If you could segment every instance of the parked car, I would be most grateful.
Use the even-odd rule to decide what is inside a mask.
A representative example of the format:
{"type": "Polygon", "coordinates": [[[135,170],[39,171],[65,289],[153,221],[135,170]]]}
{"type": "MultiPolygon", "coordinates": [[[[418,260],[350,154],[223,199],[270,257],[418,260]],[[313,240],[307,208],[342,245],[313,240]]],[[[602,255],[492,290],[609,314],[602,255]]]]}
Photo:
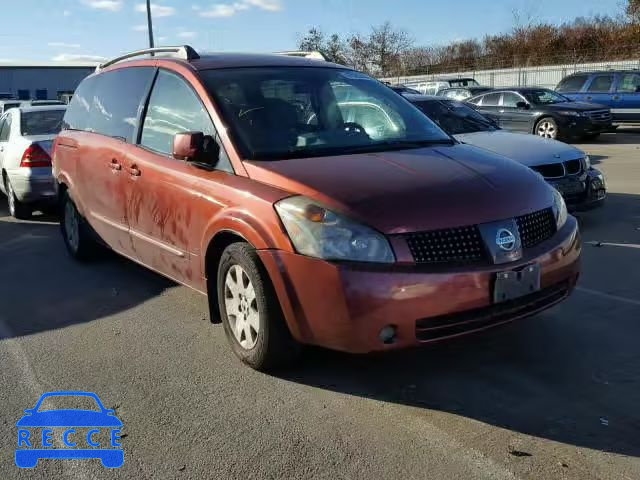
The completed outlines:
{"type": "Polygon", "coordinates": [[[437,95],[440,90],[451,88],[468,87],[478,87],[480,86],[474,78],[444,78],[431,81],[414,83],[407,85],[423,94],[432,95],[437,95]]]}
{"type": "Polygon", "coordinates": [[[572,100],[591,102],[606,106],[611,109],[614,124],[640,124],[640,70],[626,70],[618,71],[611,70],[607,71],[582,72],[567,76],[557,85],[556,90],[572,100]]]}
{"type": "Polygon", "coordinates": [[[81,260],[92,256],[96,235],[113,250],[208,296],[212,320],[221,321],[235,355],[254,368],[265,369],[292,361],[299,344],[313,344],[344,351],[364,353],[418,345],[484,329],[538,312],[565,299],[573,289],[579,273],[580,240],[576,220],[568,214],[562,196],[533,171],[509,159],[456,141],[399,95],[367,75],[331,63],[278,55],[220,54],[201,57],[189,46],[145,50],[111,60],[81,82],[64,117],[64,126],[54,145],[53,163],[61,205],[61,232],[70,255],[81,260]],[[348,118],[334,96],[335,88],[349,101],[348,118]],[[151,51],[157,56],[122,61],[151,51]]]}
{"type": "Polygon", "coordinates": [[[4,114],[7,111],[12,108],[16,108],[21,106],[22,102],[21,100],[11,99],[7,100],[0,100],[0,116],[4,114]]]}
{"type": "Polygon", "coordinates": [[[391,85],[392,84],[387,84],[387,86],[397,93],[404,94],[402,93],[416,94],[420,94],[420,92],[414,89],[401,84],[391,85]]]}
{"type": "Polygon", "coordinates": [[[42,106],[61,105],[66,105],[66,103],[60,100],[30,100],[25,102],[26,104],[30,104],[32,106],[42,106]]]}
{"type": "Polygon", "coordinates": [[[494,122],[480,114],[468,105],[460,102],[439,97],[416,95],[405,95],[405,97],[420,109],[445,131],[463,143],[479,147],[515,160],[539,173],[555,188],[562,194],[570,211],[584,210],[600,206],[606,197],[606,187],[604,177],[600,171],[591,166],[589,156],[584,152],[577,148],[558,141],[520,133],[513,133],[500,129],[494,122]]]}
{"type": "Polygon", "coordinates": [[[595,138],[602,132],[611,131],[611,110],[603,106],[589,103],[575,102],[551,90],[538,87],[517,87],[497,90],[470,98],[467,102],[474,104],[481,113],[486,113],[498,119],[499,127],[509,130],[536,134],[545,138],[558,139],[585,138],[595,138]]]}
{"type": "Polygon", "coordinates": [[[491,87],[478,86],[476,87],[460,87],[448,88],[442,89],[437,92],[437,96],[441,96],[459,101],[463,101],[467,99],[485,92],[495,90],[491,87]]]}
{"type": "Polygon", "coordinates": [[[0,187],[7,197],[9,213],[16,218],[25,219],[30,217],[34,209],[40,209],[48,212],[56,209],[56,194],[52,175],[50,154],[53,140],[60,130],[66,107],[54,106],[43,106],[41,107],[25,107],[9,109],[0,119],[0,169],[2,176],[0,187]]]}

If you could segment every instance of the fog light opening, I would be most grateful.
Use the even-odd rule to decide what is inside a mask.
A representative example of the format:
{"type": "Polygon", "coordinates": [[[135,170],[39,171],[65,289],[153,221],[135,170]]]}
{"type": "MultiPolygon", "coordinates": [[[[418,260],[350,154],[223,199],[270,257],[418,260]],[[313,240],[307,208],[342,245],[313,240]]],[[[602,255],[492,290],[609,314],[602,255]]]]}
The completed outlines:
{"type": "Polygon", "coordinates": [[[392,325],[387,325],[381,329],[380,334],[379,332],[379,337],[383,344],[388,345],[395,343],[397,336],[397,328],[392,325]]]}

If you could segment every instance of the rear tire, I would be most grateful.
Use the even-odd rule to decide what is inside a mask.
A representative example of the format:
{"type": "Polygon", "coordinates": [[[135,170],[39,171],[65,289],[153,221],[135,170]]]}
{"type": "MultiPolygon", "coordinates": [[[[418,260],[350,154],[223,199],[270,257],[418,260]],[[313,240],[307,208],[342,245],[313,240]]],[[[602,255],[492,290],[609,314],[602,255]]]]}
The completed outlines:
{"type": "Polygon", "coordinates": [[[539,136],[550,139],[556,139],[560,138],[560,133],[556,122],[553,118],[549,117],[545,117],[536,122],[534,133],[539,136]]]}
{"type": "Polygon", "coordinates": [[[223,252],[218,266],[217,281],[217,290],[220,315],[227,338],[235,355],[243,362],[256,370],[265,371],[290,365],[298,354],[299,348],[289,331],[285,321],[276,295],[267,273],[253,248],[245,242],[239,242],[229,245],[223,252]]]}
{"type": "Polygon", "coordinates": [[[23,220],[27,220],[31,218],[32,214],[32,209],[29,205],[19,201],[16,197],[15,192],[14,192],[9,178],[5,176],[4,180],[5,190],[7,196],[8,208],[10,215],[17,219],[23,220]]]}
{"type": "Polygon", "coordinates": [[[94,258],[98,246],[91,234],[90,230],[84,219],[78,211],[68,191],[65,191],[60,210],[61,214],[60,223],[61,231],[65,244],[70,255],[75,259],[81,261],[87,261],[94,258]]]}

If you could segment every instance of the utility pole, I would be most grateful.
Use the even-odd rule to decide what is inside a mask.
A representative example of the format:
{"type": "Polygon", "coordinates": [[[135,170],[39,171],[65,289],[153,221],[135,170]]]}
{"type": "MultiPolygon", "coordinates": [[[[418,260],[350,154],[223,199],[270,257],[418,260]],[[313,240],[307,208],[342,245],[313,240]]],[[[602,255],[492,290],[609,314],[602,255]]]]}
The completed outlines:
{"type": "Polygon", "coordinates": [[[154,48],[153,28],[152,23],[151,6],[150,1],[152,0],[146,0],[147,14],[148,29],[149,41],[149,46],[150,48],[154,48]]]}

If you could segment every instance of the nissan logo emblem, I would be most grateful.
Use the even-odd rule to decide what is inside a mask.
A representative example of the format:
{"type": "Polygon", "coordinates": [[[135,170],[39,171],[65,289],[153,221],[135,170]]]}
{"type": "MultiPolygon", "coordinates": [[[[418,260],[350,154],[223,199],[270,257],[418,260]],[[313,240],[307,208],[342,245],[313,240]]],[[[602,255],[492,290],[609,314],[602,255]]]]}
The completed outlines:
{"type": "Polygon", "coordinates": [[[501,249],[505,251],[509,252],[513,251],[516,245],[516,238],[512,232],[504,228],[502,228],[497,231],[496,238],[496,245],[501,249]]]}

